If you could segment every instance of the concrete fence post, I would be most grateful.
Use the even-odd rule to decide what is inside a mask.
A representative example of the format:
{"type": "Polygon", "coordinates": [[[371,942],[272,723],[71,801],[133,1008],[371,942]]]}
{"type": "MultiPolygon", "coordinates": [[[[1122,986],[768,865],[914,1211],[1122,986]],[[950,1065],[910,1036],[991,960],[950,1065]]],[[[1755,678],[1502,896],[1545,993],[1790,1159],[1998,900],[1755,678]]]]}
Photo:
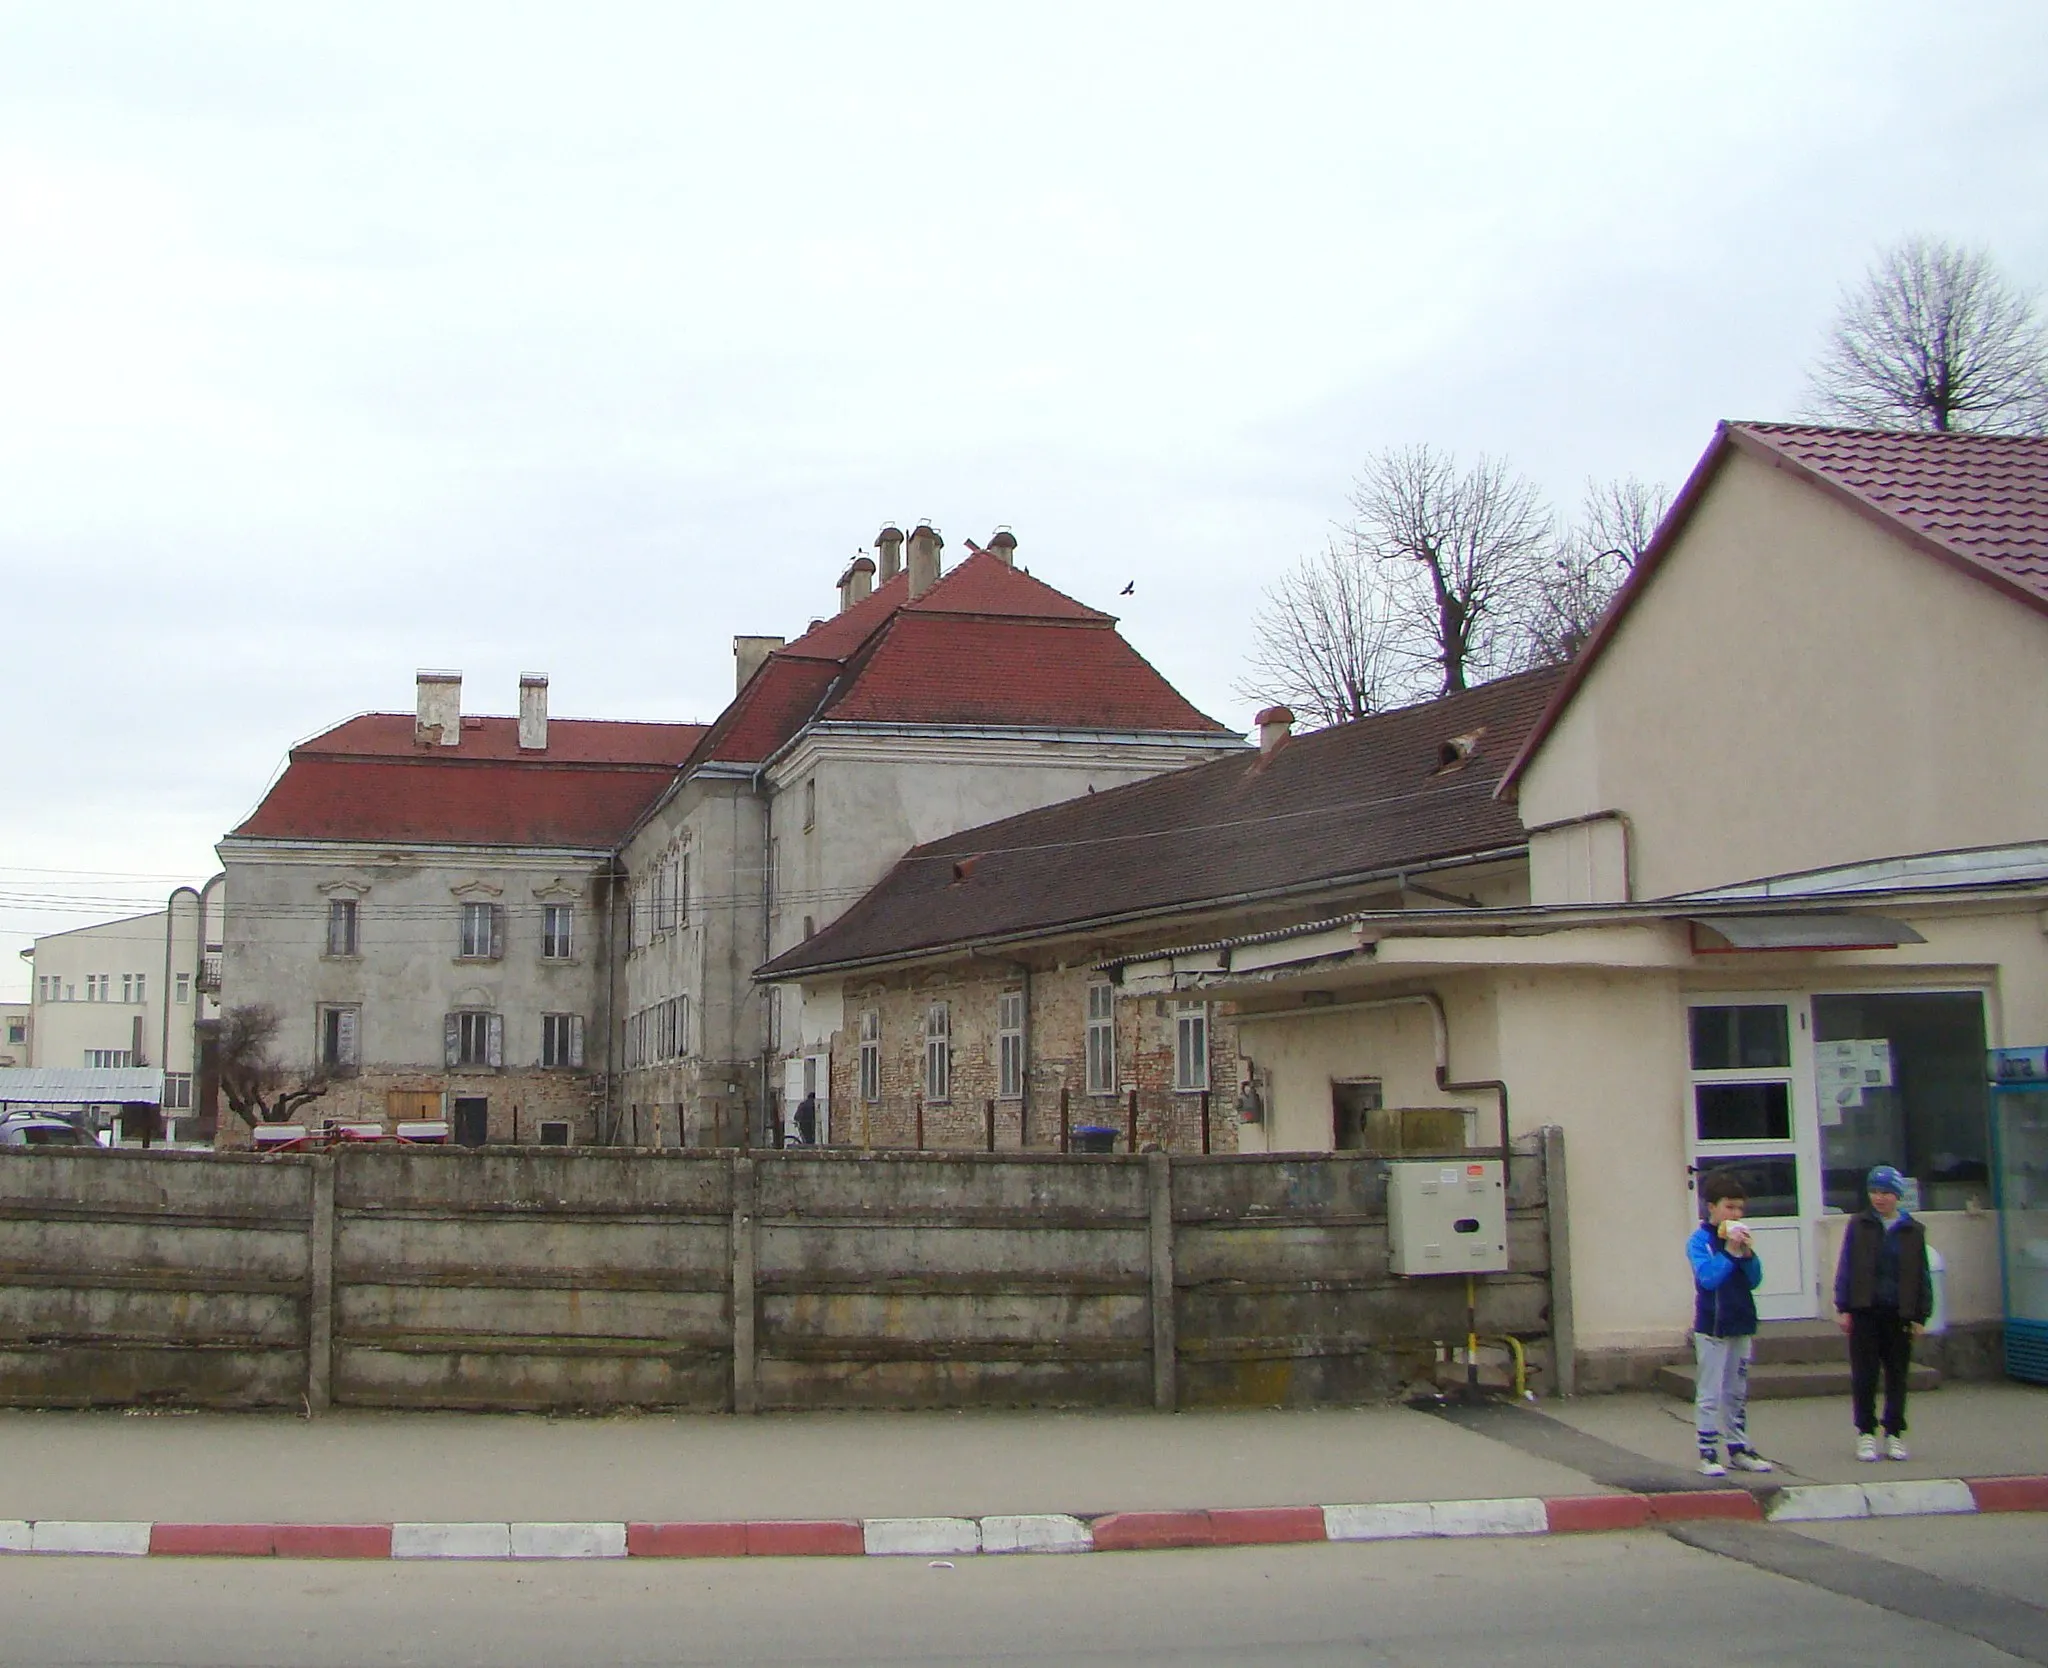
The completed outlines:
{"type": "Polygon", "coordinates": [[[306,1402],[310,1413],[324,1412],[331,1405],[334,1316],[334,1270],[336,1239],[336,1157],[320,1153],[309,1158],[311,1191],[308,1236],[309,1293],[307,1313],[307,1361],[306,1402]]]}
{"type": "Polygon", "coordinates": [[[1175,1309],[1171,1158],[1162,1151],[1147,1155],[1147,1175],[1149,1202],[1150,1296],[1154,1408],[1171,1412],[1177,1408],[1177,1333],[1175,1309]]]}
{"type": "Polygon", "coordinates": [[[731,1271],[732,1409],[737,1415],[757,1412],[756,1359],[756,1231],[757,1175],[755,1160],[741,1156],[732,1161],[731,1194],[731,1271]]]}
{"type": "Polygon", "coordinates": [[[1545,1195],[1545,1216],[1551,1332],[1557,1393],[1565,1398],[1576,1394],[1576,1350],[1569,1235],[1569,1214],[1564,1130],[1551,1124],[1540,1131],[1545,1195]]]}

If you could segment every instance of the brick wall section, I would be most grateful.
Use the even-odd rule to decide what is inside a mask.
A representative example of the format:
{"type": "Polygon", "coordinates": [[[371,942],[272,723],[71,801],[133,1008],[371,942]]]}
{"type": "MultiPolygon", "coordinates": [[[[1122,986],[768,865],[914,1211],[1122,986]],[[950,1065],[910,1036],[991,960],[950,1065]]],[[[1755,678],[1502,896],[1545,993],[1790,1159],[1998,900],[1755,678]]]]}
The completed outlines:
{"type": "MultiPolygon", "coordinates": [[[[998,1005],[1001,994],[1026,988],[1021,974],[986,977],[931,975],[851,983],[846,996],[846,1029],[835,1034],[830,1048],[834,1145],[907,1148],[918,1145],[918,1107],[923,1104],[923,1146],[928,1150],[982,1149],[986,1144],[986,1104],[998,1089],[998,1005]],[[952,1093],[945,1103],[924,1100],[927,1014],[939,1002],[947,1003],[951,1019],[952,1093]],[[860,1016],[871,1009],[881,1016],[881,1097],[863,1107],[859,1082],[860,1016]]],[[[1129,1086],[1138,1093],[1138,1146],[1191,1155],[1201,1151],[1201,1096],[1175,1091],[1176,1004],[1118,994],[1115,1015],[1118,1093],[1104,1097],[1086,1092],[1087,991],[1100,977],[1083,967],[1034,972],[1029,982],[1026,1107],[1016,1099],[997,1099],[997,1149],[1051,1150],[1058,1146],[1060,1094],[1068,1091],[1071,1127],[1101,1123],[1127,1136],[1129,1086]],[[1028,1107],[1028,1127],[1020,1133],[1020,1116],[1028,1107]]],[[[1238,1151],[1236,1112],[1238,1065],[1235,1029],[1223,1004],[1211,1004],[1209,1025],[1210,1141],[1215,1154],[1238,1151]]]]}
{"type": "MultiPolygon", "coordinates": [[[[568,1122],[570,1143],[580,1145],[595,1142],[602,1101],[602,1075],[589,1072],[516,1068],[476,1071],[424,1070],[370,1066],[332,1086],[326,1095],[298,1110],[290,1121],[316,1130],[327,1121],[391,1125],[389,1096],[396,1093],[447,1099],[425,1116],[451,1118],[454,1098],[485,1098],[489,1106],[489,1140],[498,1143],[537,1144],[542,1121],[568,1122]]],[[[222,1103],[216,1145],[223,1150],[252,1147],[252,1131],[222,1103]]]]}

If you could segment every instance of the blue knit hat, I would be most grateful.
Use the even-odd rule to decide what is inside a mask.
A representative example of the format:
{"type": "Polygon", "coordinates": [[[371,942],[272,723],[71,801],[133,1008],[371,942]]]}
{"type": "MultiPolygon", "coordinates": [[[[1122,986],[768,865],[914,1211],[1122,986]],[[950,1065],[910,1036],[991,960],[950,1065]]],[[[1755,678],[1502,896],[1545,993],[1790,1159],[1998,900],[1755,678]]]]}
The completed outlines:
{"type": "Polygon", "coordinates": [[[1905,1180],[1899,1171],[1891,1165],[1880,1164],[1870,1170],[1866,1178],[1866,1191],[1885,1191],[1901,1196],[1906,1192],[1905,1180]]]}

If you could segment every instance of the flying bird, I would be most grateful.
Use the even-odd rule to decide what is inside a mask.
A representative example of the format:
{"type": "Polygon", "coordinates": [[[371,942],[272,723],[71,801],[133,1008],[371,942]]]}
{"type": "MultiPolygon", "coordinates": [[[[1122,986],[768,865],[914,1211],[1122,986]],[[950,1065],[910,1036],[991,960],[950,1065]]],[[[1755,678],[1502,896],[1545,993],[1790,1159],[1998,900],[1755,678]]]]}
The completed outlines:
{"type": "Polygon", "coordinates": [[[1133,595],[1135,588],[1135,579],[1125,585],[1119,594],[1126,596],[1133,595]]]}

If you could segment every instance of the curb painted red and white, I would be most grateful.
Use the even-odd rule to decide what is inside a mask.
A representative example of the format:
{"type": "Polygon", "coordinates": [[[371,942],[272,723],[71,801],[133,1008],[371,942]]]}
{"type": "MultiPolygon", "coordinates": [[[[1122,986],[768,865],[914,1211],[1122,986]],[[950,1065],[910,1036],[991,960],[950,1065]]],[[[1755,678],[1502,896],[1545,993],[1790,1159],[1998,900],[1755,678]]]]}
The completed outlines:
{"type": "Polygon", "coordinates": [[[506,1561],[769,1556],[925,1556],[1053,1554],[1433,1538],[1497,1537],[1635,1530],[1700,1519],[1784,1523],[1906,1516],[2048,1511],[2048,1476],[2003,1477],[1788,1486],[1754,1493],[1744,1489],[1286,1507],[1121,1512],[1088,1517],[1064,1514],[679,1522],[398,1522],[382,1524],[248,1524],[61,1520],[0,1520],[0,1554],[506,1561]]]}

